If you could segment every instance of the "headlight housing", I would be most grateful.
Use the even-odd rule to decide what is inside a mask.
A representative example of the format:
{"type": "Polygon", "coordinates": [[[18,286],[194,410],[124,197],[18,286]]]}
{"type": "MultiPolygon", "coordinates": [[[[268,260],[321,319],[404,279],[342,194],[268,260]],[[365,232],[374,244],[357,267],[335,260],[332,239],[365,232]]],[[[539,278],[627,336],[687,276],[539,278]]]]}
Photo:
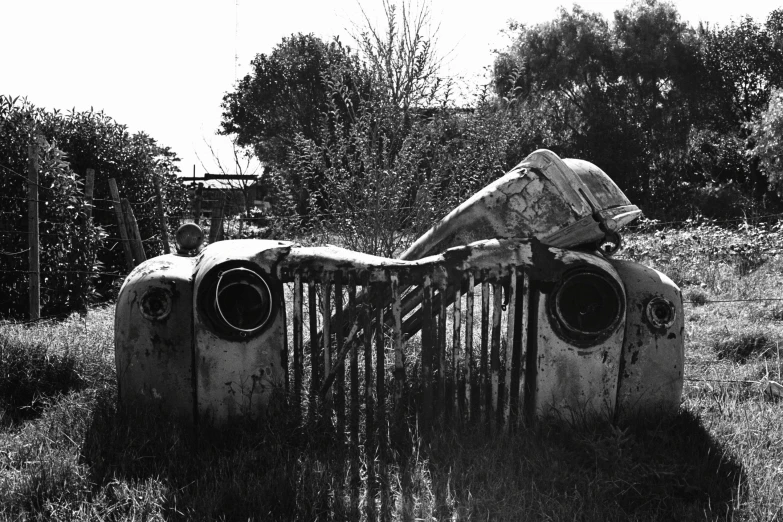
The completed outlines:
{"type": "Polygon", "coordinates": [[[619,283],[607,273],[593,268],[579,268],[568,271],[554,289],[549,300],[549,313],[557,333],[567,341],[577,346],[583,347],[592,346],[605,340],[616,330],[624,314],[624,296],[619,283]]]}
{"type": "Polygon", "coordinates": [[[261,333],[270,323],[277,305],[277,300],[271,286],[260,272],[251,267],[233,264],[219,266],[208,275],[199,293],[200,310],[208,319],[208,323],[217,334],[228,338],[247,338],[261,333]]]}

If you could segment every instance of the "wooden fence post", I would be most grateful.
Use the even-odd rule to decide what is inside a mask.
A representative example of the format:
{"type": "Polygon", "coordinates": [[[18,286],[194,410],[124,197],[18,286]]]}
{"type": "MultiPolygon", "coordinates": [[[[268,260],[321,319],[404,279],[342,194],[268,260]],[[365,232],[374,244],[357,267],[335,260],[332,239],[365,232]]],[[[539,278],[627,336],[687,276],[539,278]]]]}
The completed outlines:
{"type": "Polygon", "coordinates": [[[117,219],[120,238],[125,256],[126,262],[126,269],[130,272],[134,267],[133,256],[129,240],[127,227],[119,196],[117,185],[115,179],[111,178],[109,181],[109,186],[115,212],[117,219]]]}
{"type": "Polygon", "coordinates": [[[209,244],[213,243],[219,240],[223,222],[223,212],[225,200],[225,193],[220,193],[213,209],[210,223],[209,244]]]}
{"type": "Polygon", "coordinates": [[[29,263],[29,320],[34,321],[40,319],[40,252],[38,192],[38,146],[37,141],[28,145],[28,235],[29,253],[28,257],[29,263]]]}
{"type": "Polygon", "coordinates": [[[94,186],[94,179],[95,173],[94,169],[88,168],[86,171],[86,180],[84,192],[84,208],[86,217],[86,221],[88,224],[92,216],[94,186]]]}
{"type": "Polygon", "coordinates": [[[128,234],[130,237],[130,244],[135,260],[136,265],[140,264],[146,260],[146,258],[140,233],[131,205],[127,198],[122,198],[121,200],[122,208],[128,230],[128,234]]]}
{"type": "Polygon", "coordinates": [[[153,176],[153,180],[156,193],[156,199],[159,223],[160,226],[161,240],[163,244],[163,250],[165,254],[171,254],[167,224],[162,200],[162,196],[159,176],[157,174],[153,176]]]}

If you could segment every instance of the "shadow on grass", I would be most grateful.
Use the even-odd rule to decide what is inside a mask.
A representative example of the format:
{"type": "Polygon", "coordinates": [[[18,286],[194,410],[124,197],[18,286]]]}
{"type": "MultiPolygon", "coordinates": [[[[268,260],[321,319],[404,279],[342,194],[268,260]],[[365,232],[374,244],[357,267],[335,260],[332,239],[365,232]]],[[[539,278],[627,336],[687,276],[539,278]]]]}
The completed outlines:
{"type": "Polygon", "coordinates": [[[607,424],[576,430],[562,426],[544,425],[507,437],[500,437],[489,441],[483,432],[459,433],[436,437],[426,453],[431,462],[431,474],[440,514],[456,511],[462,516],[484,520],[574,520],[730,520],[738,501],[738,491],[746,492],[747,477],[738,459],[729,453],[706,431],[698,417],[686,410],[656,425],[619,427],[607,424]]]}
{"type": "MultiPolygon", "coordinates": [[[[424,443],[406,434],[393,447],[387,465],[390,472],[389,519],[432,519],[529,520],[665,520],[730,519],[746,479],[741,465],[716,442],[692,413],[683,412],[653,427],[618,427],[605,424],[581,431],[547,424],[508,436],[488,437],[483,429],[441,430],[424,443]]],[[[328,421],[305,430],[295,427],[293,416],[282,415],[274,424],[262,421],[223,431],[199,434],[144,412],[118,411],[110,405],[97,409],[82,451],[82,461],[89,467],[96,490],[114,512],[150,513],[157,506],[166,519],[209,520],[352,520],[366,509],[368,459],[362,457],[358,504],[351,504],[350,469],[351,450],[338,445],[336,432],[328,421]]],[[[391,432],[406,433],[393,423],[391,432]]]]}
{"type": "Polygon", "coordinates": [[[264,421],[247,423],[224,430],[199,432],[148,412],[119,410],[111,404],[96,411],[81,453],[81,461],[90,468],[91,480],[104,505],[129,514],[147,513],[164,515],[166,519],[197,520],[284,520],[295,519],[322,520],[326,519],[343,520],[348,518],[340,493],[344,479],[342,467],[346,457],[336,444],[334,430],[325,424],[306,431],[282,415],[274,425],[264,421]]]}

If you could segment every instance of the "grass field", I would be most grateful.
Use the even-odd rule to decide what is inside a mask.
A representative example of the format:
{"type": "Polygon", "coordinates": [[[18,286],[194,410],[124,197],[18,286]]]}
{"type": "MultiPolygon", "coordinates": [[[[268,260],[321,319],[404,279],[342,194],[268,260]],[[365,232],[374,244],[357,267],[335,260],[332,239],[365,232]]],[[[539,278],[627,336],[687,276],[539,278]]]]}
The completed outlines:
{"type": "MultiPolygon", "coordinates": [[[[777,229],[747,227],[732,231],[696,223],[687,229],[630,234],[621,256],[654,266],[670,275],[682,287],[686,302],[686,381],[680,413],[672,419],[632,426],[598,424],[572,429],[544,424],[506,437],[488,438],[482,429],[444,429],[425,442],[413,436],[395,449],[390,482],[392,520],[782,520],[783,508],[783,402],[777,395],[783,347],[783,238],[777,229]]],[[[328,429],[303,430],[282,412],[277,423],[242,426],[225,433],[195,434],[145,412],[117,411],[113,357],[112,308],[104,308],[60,322],[26,325],[6,323],[0,326],[0,520],[345,520],[353,517],[346,487],[345,455],[328,429]]]]}

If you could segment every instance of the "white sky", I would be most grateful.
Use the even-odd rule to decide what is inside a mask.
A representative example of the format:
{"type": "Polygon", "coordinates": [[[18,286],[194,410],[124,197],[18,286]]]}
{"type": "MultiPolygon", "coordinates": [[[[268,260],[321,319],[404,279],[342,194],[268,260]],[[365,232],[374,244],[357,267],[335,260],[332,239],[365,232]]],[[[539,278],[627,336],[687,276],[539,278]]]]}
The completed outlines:
{"type": "MultiPolygon", "coordinates": [[[[258,53],[268,53],[284,37],[296,32],[311,33],[326,39],[338,34],[344,43],[352,43],[347,29],[362,19],[358,0],[138,0],[121,2],[114,0],[0,0],[0,94],[27,96],[36,106],[63,109],[102,110],[132,131],[145,131],[161,144],[172,147],[181,159],[180,169],[189,176],[195,163],[197,176],[205,173],[198,156],[210,172],[218,172],[205,141],[211,142],[223,162],[231,162],[227,137],[214,136],[220,122],[222,97],[249,69],[249,61],[258,53]]],[[[452,73],[476,79],[492,61],[491,49],[505,45],[499,34],[510,18],[530,25],[554,18],[558,5],[572,6],[572,1],[482,0],[471,2],[432,0],[433,19],[440,24],[438,44],[452,73]]],[[[749,0],[742,2],[714,2],[682,0],[675,2],[683,20],[695,25],[701,20],[722,26],[747,14],[762,23],[769,12],[781,5],[776,0],[749,0]]],[[[627,0],[584,0],[575,2],[590,11],[598,11],[610,20],[614,11],[628,5],[627,0]]],[[[381,0],[364,1],[360,3],[371,18],[379,16],[381,0]]]]}

